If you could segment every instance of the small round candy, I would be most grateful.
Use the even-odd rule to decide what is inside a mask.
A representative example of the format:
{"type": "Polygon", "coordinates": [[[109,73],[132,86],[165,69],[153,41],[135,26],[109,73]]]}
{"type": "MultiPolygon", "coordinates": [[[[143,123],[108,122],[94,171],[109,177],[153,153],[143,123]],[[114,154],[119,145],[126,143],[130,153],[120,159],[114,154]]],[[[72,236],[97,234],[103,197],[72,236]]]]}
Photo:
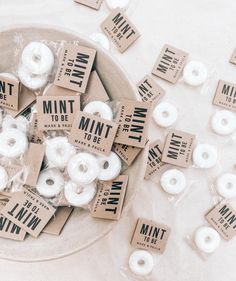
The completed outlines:
{"type": "Polygon", "coordinates": [[[91,40],[92,40],[96,43],[100,44],[104,49],[109,50],[110,48],[110,42],[106,35],[104,35],[104,34],[100,32],[95,32],[97,33],[94,33],[89,36],[91,40]]]}
{"type": "Polygon", "coordinates": [[[98,157],[98,161],[100,169],[98,176],[98,179],[101,180],[106,181],[111,180],[117,177],[120,173],[122,165],[121,166],[121,161],[117,154],[113,152],[110,152],[109,156],[100,156],[98,157]]]}
{"type": "Polygon", "coordinates": [[[26,117],[22,116],[21,115],[16,118],[14,118],[10,115],[6,115],[3,120],[2,127],[3,130],[7,130],[11,128],[15,128],[25,133],[27,132],[29,122],[28,121],[26,117]]]}
{"type": "Polygon", "coordinates": [[[97,177],[100,169],[96,158],[92,155],[88,153],[84,152],[77,154],[70,159],[67,166],[67,171],[72,181],[79,184],[89,184],[93,182],[97,177]]]}
{"type": "Polygon", "coordinates": [[[194,164],[200,168],[211,168],[215,166],[217,162],[217,156],[218,158],[217,151],[212,145],[208,144],[198,144],[194,150],[193,153],[193,160],[194,164]]]}
{"type": "Polygon", "coordinates": [[[106,3],[109,9],[113,10],[117,8],[124,9],[126,9],[128,7],[130,0],[106,0],[106,3]]]}
{"type": "Polygon", "coordinates": [[[234,132],[236,128],[236,120],[235,115],[231,112],[227,110],[220,110],[222,111],[217,111],[213,116],[211,120],[211,126],[214,132],[221,135],[228,135],[234,132]]]}
{"type": "Polygon", "coordinates": [[[40,42],[30,42],[24,49],[22,53],[21,59],[22,63],[27,70],[31,74],[40,76],[45,74],[49,74],[54,64],[54,56],[51,50],[44,44],[40,42]]]}
{"type": "Polygon", "coordinates": [[[110,122],[113,118],[113,114],[111,109],[106,103],[99,101],[93,101],[89,103],[84,107],[83,112],[95,115],[100,117],[104,119],[110,120],[110,122]]]}
{"type": "Polygon", "coordinates": [[[25,153],[28,147],[28,141],[26,135],[21,131],[17,129],[11,129],[5,130],[0,133],[0,155],[11,158],[16,158],[25,153]]]}
{"type": "Polygon", "coordinates": [[[157,104],[154,109],[152,115],[152,116],[154,120],[157,124],[158,125],[162,127],[168,127],[174,124],[176,121],[178,117],[178,112],[176,108],[171,104],[167,102],[162,102],[158,104],[157,104]]]}
{"type": "Polygon", "coordinates": [[[129,265],[130,269],[133,273],[138,275],[143,276],[150,274],[152,272],[154,265],[153,257],[152,256],[148,251],[142,250],[135,250],[131,255],[129,259],[129,265]]]}
{"type": "Polygon", "coordinates": [[[195,61],[191,61],[184,67],[183,74],[183,78],[185,82],[186,83],[192,86],[198,86],[204,83],[207,78],[208,73],[207,69],[203,63],[195,61]]]}
{"type": "Polygon", "coordinates": [[[224,198],[228,199],[236,197],[236,175],[231,173],[225,173],[218,178],[216,182],[216,188],[218,193],[224,198]]]}
{"type": "Polygon", "coordinates": [[[196,231],[194,239],[196,245],[199,249],[205,253],[211,253],[215,251],[218,247],[220,243],[220,237],[217,231],[211,227],[207,227],[203,226],[205,227],[201,227],[196,231]]]}
{"type": "Polygon", "coordinates": [[[37,190],[39,194],[47,198],[52,198],[58,195],[64,187],[64,180],[63,176],[60,171],[54,168],[50,169],[48,169],[41,172],[38,179],[36,186],[36,190],[37,190]]]}
{"type": "Polygon", "coordinates": [[[160,180],[162,188],[163,188],[165,192],[175,195],[181,193],[186,187],[186,179],[184,174],[180,171],[176,169],[169,169],[163,173],[160,180]]]}
{"type": "Polygon", "coordinates": [[[56,137],[46,141],[46,148],[45,153],[48,160],[50,164],[56,167],[60,168],[64,168],[67,164],[71,157],[76,154],[76,150],[75,150],[74,146],[69,143],[67,137],[56,137]]]}
{"type": "Polygon", "coordinates": [[[24,86],[33,90],[37,90],[45,86],[47,82],[47,75],[37,76],[30,74],[28,70],[24,67],[26,66],[21,65],[18,70],[18,72],[19,78],[21,82],[24,86]]]}
{"type": "Polygon", "coordinates": [[[83,207],[87,205],[94,197],[96,193],[96,186],[94,182],[91,183],[87,185],[81,186],[71,181],[68,182],[67,183],[66,182],[64,194],[65,192],[65,197],[69,204],[76,207],[83,207]]]}
{"type": "Polygon", "coordinates": [[[8,175],[6,169],[4,167],[0,166],[0,191],[2,191],[6,188],[8,181],[8,175]]]}

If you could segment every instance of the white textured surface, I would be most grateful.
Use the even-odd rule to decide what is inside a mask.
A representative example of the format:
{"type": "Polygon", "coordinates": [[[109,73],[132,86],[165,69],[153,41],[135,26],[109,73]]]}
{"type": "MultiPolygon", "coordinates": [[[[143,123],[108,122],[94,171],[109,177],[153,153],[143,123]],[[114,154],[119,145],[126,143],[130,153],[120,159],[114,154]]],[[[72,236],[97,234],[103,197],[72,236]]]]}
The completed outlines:
{"type": "MultiPolygon", "coordinates": [[[[217,145],[221,151],[220,160],[223,165],[206,174],[200,171],[188,171],[187,176],[196,180],[190,192],[179,204],[176,208],[169,204],[166,197],[154,183],[148,182],[140,188],[128,217],[123,218],[109,235],[88,249],[66,258],[49,262],[29,264],[0,261],[1,281],[60,281],[64,280],[99,281],[111,280],[117,281],[128,280],[119,274],[120,267],[127,264],[129,254],[133,251],[129,243],[136,219],[140,216],[166,223],[172,227],[172,233],[166,251],[155,267],[151,280],[166,281],[234,281],[236,276],[235,259],[236,238],[227,243],[223,242],[215,254],[204,262],[194,253],[184,241],[184,237],[189,234],[204,222],[203,215],[213,203],[207,184],[219,170],[226,170],[234,164],[235,149],[232,142],[214,136],[210,132],[206,133],[209,126],[208,120],[215,109],[210,105],[217,82],[219,78],[235,82],[236,67],[227,62],[236,44],[235,28],[236,24],[235,10],[236,4],[235,0],[204,0],[200,1],[188,0],[169,1],[163,0],[131,0],[131,5],[126,12],[136,25],[142,35],[138,41],[128,51],[121,55],[113,48],[112,52],[126,70],[134,82],[139,81],[145,74],[150,73],[157,56],[164,43],[169,43],[190,53],[190,58],[201,61],[206,64],[210,72],[210,78],[206,86],[199,90],[192,89],[180,82],[174,86],[158,79],[161,86],[167,90],[167,100],[171,100],[178,108],[180,112],[180,119],[175,127],[197,134],[200,142],[207,141],[217,145]]],[[[23,23],[38,23],[62,26],[88,35],[99,30],[99,23],[108,15],[108,10],[104,3],[98,12],[75,3],[71,0],[0,0],[0,28],[23,23]]],[[[151,124],[152,134],[150,139],[163,138],[162,133],[167,133],[151,124]]]]}

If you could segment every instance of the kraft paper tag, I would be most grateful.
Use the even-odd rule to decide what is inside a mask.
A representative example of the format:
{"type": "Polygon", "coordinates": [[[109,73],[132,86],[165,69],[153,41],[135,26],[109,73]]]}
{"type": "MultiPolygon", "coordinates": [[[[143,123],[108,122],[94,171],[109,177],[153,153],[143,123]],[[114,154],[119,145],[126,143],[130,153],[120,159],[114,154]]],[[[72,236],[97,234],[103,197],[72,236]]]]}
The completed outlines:
{"type": "Polygon", "coordinates": [[[18,110],[18,100],[20,89],[20,82],[17,80],[5,77],[0,74],[0,106],[14,110],[18,110]]]}
{"type": "Polygon", "coordinates": [[[73,123],[71,131],[69,135],[69,142],[74,145],[81,149],[85,149],[93,153],[108,155],[110,153],[111,149],[116,133],[118,126],[117,124],[111,121],[98,117],[94,115],[79,111],[77,113],[73,123]]]}
{"type": "Polygon", "coordinates": [[[19,110],[7,109],[6,110],[11,116],[15,118],[16,117],[21,114],[31,106],[36,100],[36,96],[32,91],[25,87],[26,86],[21,85],[21,92],[19,96],[18,109],[19,110]]]}
{"type": "Polygon", "coordinates": [[[44,96],[74,96],[78,95],[78,97],[80,97],[80,93],[76,93],[75,91],[70,90],[66,88],[61,87],[53,84],[49,84],[44,91],[44,96]]]}
{"type": "Polygon", "coordinates": [[[182,131],[176,130],[170,130],[170,131],[166,139],[166,140],[162,156],[162,160],[163,162],[171,164],[182,167],[189,167],[191,163],[191,158],[194,144],[195,136],[191,134],[182,131]]]}
{"type": "Polygon", "coordinates": [[[213,226],[222,237],[224,239],[228,241],[232,239],[236,234],[236,211],[227,203],[222,202],[217,205],[209,212],[205,215],[206,220],[213,226]]]}
{"type": "Polygon", "coordinates": [[[215,94],[213,102],[213,104],[235,111],[236,111],[236,84],[231,83],[226,81],[220,80],[219,80],[217,88],[215,94]]]}
{"type": "Polygon", "coordinates": [[[79,96],[41,96],[37,98],[37,110],[38,126],[39,130],[70,130],[76,113],[80,108],[80,100],[79,96]]]}
{"type": "Polygon", "coordinates": [[[93,101],[98,101],[106,102],[110,100],[110,99],[106,91],[98,74],[95,70],[91,72],[91,73],[88,84],[86,89],[86,93],[82,95],[81,96],[81,101],[83,105],[93,101]]]}
{"type": "Polygon", "coordinates": [[[44,138],[44,136],[43,132],[38,129],[38,122],[37,113],[35,112],[33,113],[32,114],[32,118],[30,122],[29,135],[29,141],[33,143],[39,143],[39,144],[43,142],[44,138]]]}
{"type": "Polygon", "coordinates": [[[138,92],[142,100],[142,101],[147,102],[155,103],[159,101],[165,94],[165,93],[164,89],[159,86],[150,75],[146,75],[142,80],[138,82],[136,86],[137,86],[138,92]]]}
{"type": "Polygon", "coordinates": [[[34,237],[38,237],[38,236],[44,227],[53,215],[56,209],[51,206],[42,198],[30,190],[25,189],[21,192],[14,193],[6,205],[1,212],[5,217],[23,229],[34,237]]]}
{"type": "Polygon", "coordinates": [[[69,218],[72,213],[73,209],[74,208],[66,207],[59,207],[56,211],[55,216],[52,217],[42,232],[45,233],[53,235],[60,235],[61,232],[69,218]]]}
{"type": "Polygon", "coordinates": [[[120,104],[119,111],[117,115],[117,120],[116,120],[119,125],[117,132],[116,138],[115,139],[115,143],[124,144],[128,145],[142,148],[145,146],[147,138],[149,121],[151,110],[151,103],[140,102],[136,101],[128,100],[122,100],[120,104]]]}
{"type": "Polygon", "coordinates": [[[127,17],[121,9],[115,9],[105,20],[101,25],[101,27],[104,33],[110,38],[121,53],[122,53],[134,43],[140,36],[140,34],[134,25],[127,17]]]}
{"type": "Polygon", "coordinates": [[[123,207],[128,181],[128,176],[124,175],[120,175],[120,176],[112,181],[106,182],[101,182],[103,181],[98,182],[98,191],[95,199],[94,202],[91,213],[92,217],[99,218],[114,220],[119,220],[120,218],[123,207]]]}
{"type": "Polygon", "coordinates": [[[76,2],[80,4],[82,4],[89,7],[94,9],[99,10],[102,2],[104,0],[73,0],[76,2]]]}
{"type": "Polygon", "coordinates": [[[236,48],[235,48],[231,57],[229,61],[230,63],[235,64],[236,64],[236,48]]]}
{"type": "Polygon", "coordinates": [[[42,164],[44,156],[45,148],[45,146],[41,144],[31,143],[30,142],[28,150],[25,156],[25,165],[27,169],[27,175],[26,179],[25,184],[31,187],[35,187],[37,183],[38,178],[42,164]]]}
{"type": "Polygon", "coordinates": [[[55,79],[54,83],[55,85],[70,89],[70,90],[81,93],[85,93],[90,74],[96,54],[96,50],[82,46],[73,44],[65,44],[65,45],[61,53],[58,70],[55,79]]]}
{"type": "Polygon", "coordinates": [[[163,48],[156,62],[152,71],[152,75],[153,74],[159,77],[172,83],[176,83],[178,80],[185,65],[187,61],[188,55],[189,54],[185,52],[170,45],[166,44],[163,48]]]}
{"type": "Polygon", "coordinates": [[[116,154],[129,166],[131,165],[139,154],[141,152],[142,148],[134,147],[135,146],[130,146],[122,144],[119,144],[117,143],[113,145],[113,149],[116,154]]]}
{"type": "Polygon", "coordinates": [[[161,158],[162,158],[163,145],[160,140],[157,140],[157,141],[149,145],[148,158],[145,175],[145,179],[148,179],[155,175],[163,169],[167,164],[163,162],[162,162],[161,158]]]}
{"type": "Polygon", "coordinates": [[[133,235],[131,242],[131,245],[140,249],[153,250],[160,251],[158,252],[163,253],[165,249],[168,238],[170,234],[170,229],[167,225],[157,223],[151,220],[142,219],[140,218],[137,222],[133,235]]]}
{"type": "MultiPolygon", "coordinates": [[[[26,235],[26,233],[25,231],[2,215],[0,215],[0,237],[5,238],[7,238],[13,240],[23,241],[26,235]]],[[[2,201],[0,201],[0,213],[3,208],[4,208],[7,203],[8,202],[2,201]]]]}

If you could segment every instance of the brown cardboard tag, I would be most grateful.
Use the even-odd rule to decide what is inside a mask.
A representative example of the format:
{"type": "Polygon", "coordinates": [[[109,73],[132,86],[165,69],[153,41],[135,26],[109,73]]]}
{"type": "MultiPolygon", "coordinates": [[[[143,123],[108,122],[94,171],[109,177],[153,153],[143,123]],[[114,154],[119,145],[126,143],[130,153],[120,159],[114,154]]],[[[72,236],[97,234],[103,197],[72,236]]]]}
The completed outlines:
{"type": "Polygon", "coordinates": [[[140,36],[140,34],[134,25],[127,17],[122,10],[118,8],[111,12],[111,14],[102,22],[101,27],[104,33],[110,38],[121,53],[122,53],[134,43],[140,36]]]}
{"type": "Polygon", "coordinates": [[[176,83],[177,82],[186,63],[188,57],[188,53],[185,52],[170,45],[166,44],[165,44],[156,62],[152,71],[152,75],[153,74],[159,77],[172,83],[176,83]]]}
{"type": "Polygon", "coordinates": [[[231,83],[226,81],[220,80],[219,80],[217,88],[215,94],[213,102],[213,104],[235,111],[236,111],[236,84],[231,83]]]}
{"type": "Polygon", "coordinates": [[[163,162],[171,164],[182,167],[189,167],[191,162],[191,158],[194,144],[195,137],[196,136],[182,131],[176,130],[170,130],[166,140],[162,156],[162,160],[163,162]]]}
{"type": "Polygon", "coordinates": [[[72,124],[76,113],[80,108],[80,100],[79,96],[41,96],[37,98],[37,110],[38,126],[39,130],[71,130],[72,124]]]}
{"type": "Polygon", "coordinates": [[[86,89],[86,93],[83,95],[81,95],[82,104],[84,105],[90,102],[100,100],[98,101],[106,102],[110,100],[110,99],[99,77],[97,72],[95,70],[91,72],[91,73],[88,84],[86,89]]]}
{"type": "Polygon", "coordinates": [[[5,77],[0,74],[0,106],[14,110],[18,110],[18,98],[20,90],[20,82],[17,80],[5,77]]]}
{"type": "Polygon", "coordinates": [[[80,98],[80,93],[76,93],[75,91],[70,90],[66,88],[61,87],[53,84],[49,84],[44,91],[43,95],[46,96],[74,96],[78,95],[80,98]]]}
{"type": "Polygon", "coordinates": [[[122,144],[115,143],[113,146],[113,149],[116,154],[129,166],[132,164],[141,151],[142,149],[137,147],[131,146],[126,145],[122,144]]]}
{"type": "Polygon", "coordinates": [[[45,148],[45,146],[41,144],[31,143],[30,142],[28,150],[25,156],[25,165],[27,169],[27,175],[26,179],[25,184],[32,187],[35,187],[36,185],[39,174],[42,164],[44,156],[45,148]]]}
{"type": "Polygon", "coordinates": [[[117,124],[111,121],[98,117],[94,115],[80,111],[76,114],[69,137],[69,142],[79,148],[88,150],[93,153],[103,154],[107,155],[110,153],[111,149],[116,133],[118,126],[117,124]]]}
{"type": "Polygon", "coordinates": [[[163,145],[160,140],[157,140],[157,141],[149,145],[148,158],[145,175],[145,179],[148,179],[155,175],[163,169],[167,164],[161,161],[163,148],[163,145]]]}
{"type": "MultiPolygon", "coordinates": [[[[15,224],[13,223],[2,215],[0,215],[0,237],[5,238],[7,238],[13,240],[23,241],[25,237],[26,233],[25,231],[15,224]]],[[[0,201],[0,213],[3,208],[4,208],[7,203],[8,202],[2,201],[0,201]]]]}
{"type": "Polygon", "coordinates": [[[59,207],[56,211],[55,216],[52,217],[42,232],[53,235],[59,235],[64,227],[70,216],[72,214],[73,208],[67,207],[59,207]]]}
{"type": "Polygon", "coordinates": [[[29,134],[29,141],[33,143],[39,143],[39,144],[43,142],[44,138],[44,136],[43,132],[38,129],[38,121],[37,114],[35,111],[32,115],[32,118],[30,123],[29,134]]]}
{"type": "Polygon", "coordinates": [[[36,95],[30,90],[22,85],[21,86],[21,92],[19,96],[18,109],[19,110],[7,109],[6,110],[11,116],[15,118],[16,117],[22,113],[33,104],[36,100],[36,95]]]}
{"type": "Polygon", "coordinates": [[[230,203],[220,202],[219,204],[215,206],[212,210],[205,215],[206,220],[215,228],[222,237],[224,239],[228,241],[232,239],[236,234],[236,211],[228,204],[230,203]]]}
{"type": "Polygon", "coordinates": [[[96,54],[96,50],[82,46],[74,44],[65,44],[65,45],[61,53],[58,70],[55,79],[54,84],[58,86],[64,87],[76,92],[85,93],[90,74],[96,54]]]}
{"type": "Polygon", "coordinates": [[[4,216],[17,225],[23,229],[34,237],[37,237],[55,212],[55,208],[51,206],[42,198],[36,194],[32,190],[23,189],[23,191],[14,193],[6,205],[1,212],[4,216]]]}
{"type": "Polygon", "coordinates": [[[230,63],[235,64],[236,64],[236,48],[235,48],[231,57],[229,61],[230,63]]]}
{"type": "Polygon", "coordinates": [[[140,102],[136,101],[128,100],[122,100],[120,103],[119,111],[117,115],[117,122],[119,125],[117,132],[116,138],[115,139],[115,143],[119,143],[142,148],[145,146],[147,138],[149,121],[151,110],[151,103],[140,102]]]}
{"type": "Polygon", "coordinates": [[[137,83],[137,85],[136,85],[140,96],[143,102],[148,102],[155,103],[159,101],[165,94],[165,93],[164,89],[159,86],[150,75],[146,75],[142,80],[137,83]]]}
{"type": "Polygon", "coordinates": [[[123,207],[128,181],[128,176],[124,175],[120,175],[120,176],[112,181],[106,182],[99,181],[98,184],[98,190],[91,212],[92,217],[99,218],[114,220],[119,220],[120,218],[123,207]]]}
{"type": "Polygon", "coordinates": [[[163,253],[165,249],[168,238],[170,233],[170,229],[168,226],[161,224],[155,222],[151,220],[142,219],[140,218],[137,222],[133,235],[131,242],[131,245],[140,249],[153,250],[160,251],[158,252],[163,253]]]}
{"type": "Polygon", "coordinates": [[[102,0],[73,0],[76,2],[80,4],[82,4],[89,7],[94,9],[99,10],[102,2],[102,0]]]}

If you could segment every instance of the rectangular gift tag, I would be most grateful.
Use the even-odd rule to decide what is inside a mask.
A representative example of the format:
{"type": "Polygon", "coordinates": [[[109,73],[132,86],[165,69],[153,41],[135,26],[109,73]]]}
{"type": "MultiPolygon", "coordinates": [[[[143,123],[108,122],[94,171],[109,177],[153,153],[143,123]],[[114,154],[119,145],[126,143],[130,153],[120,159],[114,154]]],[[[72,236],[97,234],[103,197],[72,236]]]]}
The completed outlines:
{"type": "Polygon", "coordinates": [[[17,192],[13,194],[6,205],[1,212],[4,216],[17,225],[23,229],[34,237],[38,237],[38,236],[47,223],[54,214],[56,209],[51,206],[42,198],[30,190],[25,189],[21,192],[17,192]]]}
{"type": "Polygon", "coordinates": [[[232,239],[236,234],[236,211],[228,204],[230,203],[220,202],[219,204],[215,206],[212,210],[205,215],[206,220],[213,226],[222,237],[224,239],[228,241],[232,239]]]}
{"type": "Polygon", "coordinates": [[[74,208],[66,207],[59,207],[56,211],[55,216],[52,217],[42,232],[45,233],[53,235],[59,235],[69,218],[72,213],[73,209],[74,208]]]}
{"type": "Polygon", "coordinates": [[[236,48],[235,48],[231,57],[229,61],[230,63],[235,64],[236,64],[236,48]]]}
{"type": "Polygon", "coordinates": [[[112,181],[107,182],[103,181],[99,181],[98,184],[98,189],[97,193],[91,212],[92,217],[99,218],[114,220],[119,220],[120,218],[123,207],[128,181],[128,176],[124,175],[121,175],[112,181]]]}
{"type": "Polygon", "coordinates": [[[72,124],[76,113],[80,108],[80,100],[79,96],[41,96],[37,98],[37,110],[38,126],[39,130],[71,130],[72,124]]]}
{"type": "Polygon", "coordinates": [[[165,93],[164,89],[159,86],[150,75],[146,75],[142,80],[138,82],[136,86],[137,86],[138,92],[143,102],[148,102],[155,103],[159,101],[165,94],[165,93]]]}
{"type": "Polygon", "coordinates": [[[0,106],[14,110],[18,110],[18,99],[20,91],[20,82],[16,79],[10,78],[0,74],[0,106]]]}
{"type": "Polygon", "coordinates": [[[160,140],[157,140],[157,141],[149,145],[148,158],[145,175],[145,179],[149,179],[150,178],[162,170],[167,164],[163,162],[162,162],[161,158],[162,158],[163,145],[160,140]]]}
{"type": "Polygon", "coordinates": [[[22,113],[30,107],[36,100],[36,95],[30,90],[22,85],[21,86],[21,92],[19,96],[18,109],[19,110],[7,109],[6,110],[11,116],[15,118],[16,117],[22,113]]]}
{"type": "Polygon", "coordinates": [[[131,242],[131,245],[138,248],[142,249],[151,250],[156,250],[162,253],[164,252],[166,245],[170,233],[170,229],[167,225],[157,223],[151,220],[142,219],[140,218],[137,222],[133,235],[131,242]]]}
{"type": "Polygon", "coordinates": [[[66,43],[61,53],[58,70],[55,79],[54,84],[71,90],[77,92],[81,93],[85,93],[90,74],[96,54],[96,50],[75,44],[66,43]]]}
{"type": "Polygon", "coordinates": [[[111,121],[98,117],[94,115],[79,111],[76,115],[73,123],[71,131],[69,135],[69,142],[74,145],[81,149],[85,149],[93,153],[108,155],[110,153],[111,149],[116,133],[118,126],[117,124],[111,121]]]}
{"type": "Polygon", "coordinates": [[[176,83],[178,80],[185,65],[187,61],[188,55],[189,54],[185,52],[170,45],[166,44],[165,44],[156,62],[152,71],[152,75],[153,74],[159,77],[172,83],[176,83]]]}
{"type": "Polygon", "coordinates": [[[84,105],[90,102],[94,101],[98,101],[106,102],[110,100],[109,96],[108,95],[96,70],[93,70],[91,73],[88,84],[86,90],[85,94],[81,95],[82,104],[84,105]]]}
{"type": "Polygon", "coordinates": [[[115,139],[115,143],[119,143],[142,148],[145,146],[147,138],[149,121],[151,110],[151,103],[148,103],[130,100],[122,100],[120,103],[119,110],[117,114],[117,120],[116,120],[119,125],[117,132],[116,138],[115,139]]]}
{"type": "Polygon", "coordinates": [[[134,147],[135,146],[130,146],[122,144],[119,144],[117,143],[113,145],[114,152],[129,166],[131,165],[139,154],[141,152],[142,148],[134,147]]]}
{"type": "Polygon", "coordinates": [[[27,153],[26,151],[25,160],[25,164],[27,171],[27,176],[25,181],[25,185],[27,185],[31,187],[35,187],[38,179],[39,174],[42,164],[44,156],[45,148],[45,146],[41,144],[31,143],[29,143],[29,147],[27,153]]]}
{"type": "MultiPolygon", "coordinates": [[[[0,237],[5,238],[7,238],[13,240],[23,241],[26,235],[26,233],[25,231],[2,215],[0,215],[0,237]]],[[[0,201],[0,214],[1,212],[1,211],[5,206],[8,203],[4,201],[0,201]]]]}
{"type": "Polygon", "coordinates": [[[124,11],[118,8],[111,12],[111,13],[105,20],[101,25],[101,27],[104,33],[110,38],[121,53],[122,53],[128,48],[140,37],[140,34],[134,25],[127,17],[124,13],[124,11]]]}
{"type": "Polygon", "coordinates": [[[213,103],[214,104],[230,110],[236,111],[236,84],[231,83],[226,81],[220,80],[219,80],[215,94],[214,98],[213,103]]]}
{"type": "Polygon", "coordinates": [[[104,0],[73,0],[76,2],[80,4],[82,4],[89,7],[94,9],[99,10],[102,2],[104,0]]]}
{"type": "Polygon", "coordinates": [[[172,164],[180,167],[184,167],[185,168],[190,166],[191,162],[191,158],[194,144],[195,137],[196,136],[182,131],[176,130],[170,130],[167,136],[162,156],[162,161],[166,163],[172,164]]]}
{"type": "Polygon", "coordinates": [[[44,136],[43,132],[38,129],[38,121],[37,114],[35,111],[33,114],[32,112],[32,117],[30,122],[29,135],[29,141],[33,143],[39,143],[39,144],[43,142],[44,138],[44,136]]]}

